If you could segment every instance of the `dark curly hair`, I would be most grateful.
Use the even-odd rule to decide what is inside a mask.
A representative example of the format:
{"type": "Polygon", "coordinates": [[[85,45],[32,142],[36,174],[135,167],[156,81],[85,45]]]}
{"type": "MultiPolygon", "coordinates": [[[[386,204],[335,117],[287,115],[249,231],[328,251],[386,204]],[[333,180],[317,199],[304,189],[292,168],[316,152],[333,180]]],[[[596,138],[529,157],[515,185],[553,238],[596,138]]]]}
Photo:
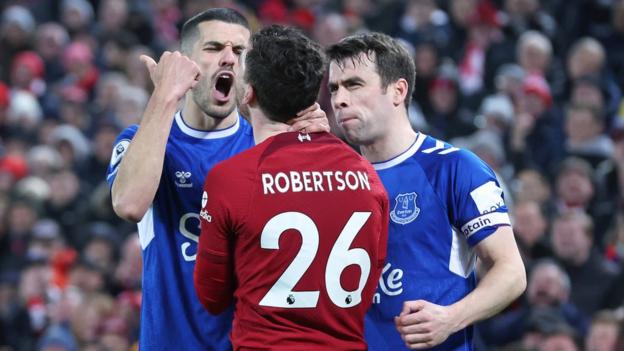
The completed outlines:
{"type": "Polygon", "coordinates": [[[296,113],[308,107],[316,101],[324,74],[326,61],[323,51],[319,45],[308,38],[300,31],[291,27],[273,25],[263,29],[252,36],[251,41],[251,48],[247,54],[246,59],[245,80],[254,88],[257,100],[260,107],[270,120],[281,122],[286,122],[295,117],[296,113]]]}
{"type": "Polygon", "coordinates": [[[355,63],[362,59],[362,54],[366,55],[367,59],[376,64],[376,70],[381,79],[382,86],[385,90],[390,83],[395,82],[401,78],[405,79],[408,84],[408,90],[405,102],[406,109],[409,105],[414,87],[416,74],[414,61],[405,48],[399,44],[399,42],[385,34],[377,32],[370,32],[346,37],[339,42],[329,47],[326,52],[330,62],[334,61],[341,67],[346,60],[351,60],[355,63]]]}

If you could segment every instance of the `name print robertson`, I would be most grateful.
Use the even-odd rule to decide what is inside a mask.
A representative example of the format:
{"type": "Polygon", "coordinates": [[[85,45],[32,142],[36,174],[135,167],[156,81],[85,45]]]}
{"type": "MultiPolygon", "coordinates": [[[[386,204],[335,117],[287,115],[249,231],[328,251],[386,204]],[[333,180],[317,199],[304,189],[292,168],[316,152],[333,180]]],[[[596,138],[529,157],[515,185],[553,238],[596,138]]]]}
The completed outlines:
{"type": "Polygon", "coordinates": [[[342,191],[349,190],[353,191],[360,190],[371,190],[367,173],[364,171],[301,171],[279,172],[275,174],[267,173],[262,173],[263,194],[271,194],[293,192],[311,192],[342,191]]]}

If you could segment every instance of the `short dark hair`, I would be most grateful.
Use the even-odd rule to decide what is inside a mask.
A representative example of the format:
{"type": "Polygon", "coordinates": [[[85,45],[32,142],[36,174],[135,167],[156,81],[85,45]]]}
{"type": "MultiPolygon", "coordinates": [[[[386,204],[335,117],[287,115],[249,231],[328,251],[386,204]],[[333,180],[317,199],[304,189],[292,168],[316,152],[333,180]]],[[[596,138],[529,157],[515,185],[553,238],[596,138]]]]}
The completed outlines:
{"type": "Polygon", "coordinates": [[[251,31],[247,19],[241,14],[235,10],[228,8],[211,8],[196,15],[187,20],[183,25],[180,36],[181,44],[181,51],[187,53],[191,51],[191,47],[195,41],[199,33],[198,24],[209,21],[219,21],[228,23],[241,25],[251,31]]]}
{"type": "Polygon", "coordinates": [[[330,61],[334,61],[340,65],[350,58],[353,61],[361,59],[360,55],[365,54],[370,61],[375,63],[377,72],[381,79],[382,86],[385,90],[389,84],[402,78],[406,80],[408,84],[408,90],[405,102],[406,109],[408,107],[411,99],[415,82],[415,64],[413,59],[404,47],[396,40],[385,34],[377,32],[366,33],[358,34],[344,38],[339,42],[329,47],[326,52],[330,61]]]}
{"type": "Polygon", "coordinates": [[[281,122],[286,122],[295,117],[298,112],[312,105],[317,99],[321,83],[324,76],[326,60],[322,48],[295,28],[277,25],[273,25],[263,29],[252,36],[250,49],[246,56],[245,80],[254,88],[256,98],[260,107],[270,120],[281,122]]]}

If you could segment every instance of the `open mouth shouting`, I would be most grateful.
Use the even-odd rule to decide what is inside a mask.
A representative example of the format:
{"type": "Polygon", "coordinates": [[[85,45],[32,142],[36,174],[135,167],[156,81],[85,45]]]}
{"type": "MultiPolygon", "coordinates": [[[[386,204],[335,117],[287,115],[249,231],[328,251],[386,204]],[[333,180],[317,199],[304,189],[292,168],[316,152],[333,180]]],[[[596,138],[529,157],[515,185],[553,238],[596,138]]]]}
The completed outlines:
{"type": "Polygon", "coordinates": [[[213,96],[217,102],[222,103],[226,103],[230,100],[232,93],[234,82],[234,74],[230,71],[222,71],[216,74],[216,79],[212,79],[215,83],[213,91],[213,96]]]}

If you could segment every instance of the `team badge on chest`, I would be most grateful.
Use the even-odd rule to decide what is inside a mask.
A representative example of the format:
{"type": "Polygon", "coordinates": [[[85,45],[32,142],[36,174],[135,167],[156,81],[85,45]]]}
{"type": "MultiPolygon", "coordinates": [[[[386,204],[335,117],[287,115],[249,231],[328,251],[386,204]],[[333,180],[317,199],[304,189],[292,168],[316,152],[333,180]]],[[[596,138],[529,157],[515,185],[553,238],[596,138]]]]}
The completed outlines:
{"type": "Polygon", "coordinates": [[[393,222],[404,225],[410,223],[416,219],[420,213],[420,209],[417,205],[416,198],[417,200],[417,195],[414,191],[410,193],[400,194],[396,196],[395,200],[395,204],[393,210],[391,211],[390,216],[393,222]]]}

